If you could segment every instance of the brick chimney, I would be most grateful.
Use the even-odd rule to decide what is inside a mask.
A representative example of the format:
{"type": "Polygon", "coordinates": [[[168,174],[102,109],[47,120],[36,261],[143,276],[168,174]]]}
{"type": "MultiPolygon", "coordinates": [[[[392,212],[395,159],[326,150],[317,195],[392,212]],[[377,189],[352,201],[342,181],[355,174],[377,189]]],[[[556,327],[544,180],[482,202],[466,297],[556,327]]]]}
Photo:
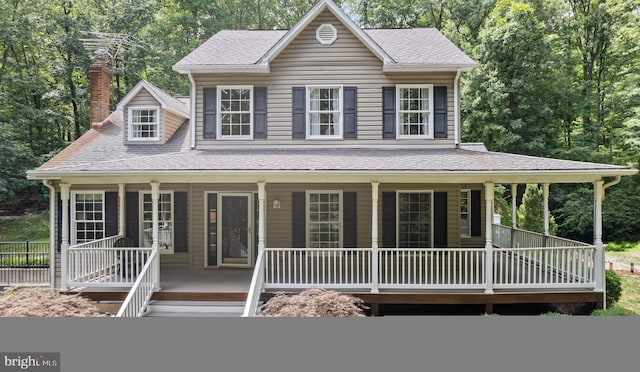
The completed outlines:
{"type": "Polygon", "coordinates": [[[110,73],[107,67],[107,60],[102,56],[94,57],[90,66],[90,111],[89,109],[90,123],[91,127],[97,127],[110,115],[110,73]]]}

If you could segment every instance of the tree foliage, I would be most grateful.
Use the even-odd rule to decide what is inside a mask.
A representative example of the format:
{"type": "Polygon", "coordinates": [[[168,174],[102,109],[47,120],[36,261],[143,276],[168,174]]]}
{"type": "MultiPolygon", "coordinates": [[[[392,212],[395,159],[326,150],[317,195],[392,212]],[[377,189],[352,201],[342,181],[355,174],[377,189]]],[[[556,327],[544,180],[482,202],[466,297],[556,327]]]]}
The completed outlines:
{"type": "MultiPolygon", "coordinates": [[[[523,198],[522,203],[519,207],[517,213],[518,227],[525,230],[542,233],[544,232],[544,218],[543,195],[543,191],[537,184],[527,184],[523,198]]],[[[549,232],[551,235],[555,235],[557,231],[557,226],[553,215],[549,213],[549,232]]]]}

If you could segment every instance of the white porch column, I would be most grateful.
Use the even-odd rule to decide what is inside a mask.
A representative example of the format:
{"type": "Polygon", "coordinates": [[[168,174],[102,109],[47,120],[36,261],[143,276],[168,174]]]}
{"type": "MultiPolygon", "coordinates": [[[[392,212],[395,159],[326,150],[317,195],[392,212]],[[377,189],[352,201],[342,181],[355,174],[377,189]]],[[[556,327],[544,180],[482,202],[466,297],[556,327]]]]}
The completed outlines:
{"type": "Polygon", "coordinates": [[[257,183],[258,189],[258,252],[264,251],[265,245],[265,239],[266,217],[266,195],[265,182],[261,181],[257,183]]]}
{"type": "Polygon", "coordinates": [[[126,198],[125,189],[125,184],[118,184],[118,195],[119,207],[118,234],[122,236],[126,236],[126,215],[125,196],[126,198]]]}
{"type": "Polygon", "coordinates": [[[512,227],[513,229],[517,228],[517,184],[511,184],[511,192],[512,212],[512,227]]]}
{"type": "MultiPolygon", "coordinates": [[[[594,182],[594,244],[596,248],[595,255],[595,291],[605,291],[604,262],[604,250],[602,238],[602,204],[604,193],[604,181],[600,180],[594,182]]],[[[603,305],[606,309],[606,304],[603,305]]]]}
{"type": "Polygon", "coordinates": [[[549,184],[544,182],[543,187],[543,206],[544,226],[544,230],[545,241],[547,236],[549,236],[549,208],[548,204],[549,190],[549,184]]]}
{"type": "Polygon", "coordinates": [[[61,238],[61,276],[60,291],[68,291],[68,259],[69,237],[69,228],[70,224],[69,219],[70,184],[62,183],[60,185],[62,215],[61,238]]]}
{"type": "MultiPolygon", "coordinates": [[[[152,215],[152,251],[158,252],[159,232],[159,188],[160,184],[157,182],[151,182],[152,215]]],[[[155,272],[155,276],[156,280],[154,284],[154,290],[158,291],[160,288],[159,284],[160,280],[160,269],[159,265],[160,259],[157,255],[153,269],[155,272]]]]}
{"type": "Polygon", "coordinates": [[[57,203],[56,190],[50,181],[45,179],[43,183],[49,190],[49,224],[50,228],[49,231],[50,263],[50,282],[51,290],[55,290],[56,270],[56,253],[57,235],[55,229],[57,219],[56,216],[56,209],[57,203]]]}
{"type": "Polygon", "coordinates": [[[485,225],[486,223],[485,231],[486,239],[485,248],[486,252],[485,263],[485,278],[486,282],[485,293],[494,293],[493,288],[493,272],[494,268],[492,235],[493,229],[492,230],[493,214],[494,188],[494,183],[490,182],[484,184],[485,186],[485,212],[486,218],[485,225]]]}
{"type": "Polygon", "coordinates": [[[371,181],[372,189],[372,222],[371,229],[372,233],[371,240],[372,244],[371,251],[372,256],[371,263],[372,282],[371,289],[372,293],[379,293],[379,269],[378,236],[378,212],[379,190],[379,181],[371,181]]]}

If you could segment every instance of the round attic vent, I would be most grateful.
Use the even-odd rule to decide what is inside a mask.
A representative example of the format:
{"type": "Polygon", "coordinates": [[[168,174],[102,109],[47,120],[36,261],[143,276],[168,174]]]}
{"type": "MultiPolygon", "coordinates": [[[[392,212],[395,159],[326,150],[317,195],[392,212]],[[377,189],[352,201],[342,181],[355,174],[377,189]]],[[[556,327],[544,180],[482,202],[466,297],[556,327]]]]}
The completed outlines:
{"type": "Polygon", "coordinates": [[[333,44],[337,38],[337,29],[331,24],[321,24],[316,30],[316,39],[322,44],[326,45],[333,44]]]}

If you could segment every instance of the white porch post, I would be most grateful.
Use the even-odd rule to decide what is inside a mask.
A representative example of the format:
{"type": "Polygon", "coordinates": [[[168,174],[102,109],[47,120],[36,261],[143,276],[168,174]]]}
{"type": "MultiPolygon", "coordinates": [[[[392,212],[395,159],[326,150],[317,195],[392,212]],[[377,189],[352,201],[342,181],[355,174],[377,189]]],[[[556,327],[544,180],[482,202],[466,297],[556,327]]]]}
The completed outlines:
{"type": "MultiPolygon", "coordinates": [[[[605,287],[604,279],[604,250],[602,238],[602,204],[604,193],[604,189],[603,187],[604,181],[600,180],[594,182],[594,244],[596,248],[595,255],[595,291],[604,291],[605,287]]],[[[606,309],[606,304],[603,305],[606,309]]]]}
{"type": "Polygon", "coordinates": [[[261,181],[257,183],[258,189],[258,252],[264,251],[265,245],[265,234],[266,212],[266,195],[265,182],[261,181]]]}
{"type": "Polygon", "coordinates": [[[122,236],[126,236],[126,218],[125,193],[125,184],[118,184],[118,191],[119,211],[119,215],[118,234],[122,236]]]}
{"type": "Polygon", "coordinates": [[[371,228],[372,234],[371,239],[372,245],[371,252],[372,256],[371,263],[371,272],[372,274],[371,293],[379,293],[379,269],[378,236],[378,219],[379,181],[371,181],[372,189],[372,223],[371,228]]]}
{"type": "Polygon", "coordinates": [[[494,293],[493,288],[493,272],[494,268],[492,234],[493,211],[494,191],[494,183],[488,182],[484,184],[485,186],[485,216],[486,214],[485,229],[486,241],[485,248],[486,252],[485,263],[485,278],[486,284],[485,293],[494,293]]]}
{"type": "Polygon", "coordinates": [[[517,184],[511,184],[511,194],[512,214],[512,228],[515,229],[517,228],[517,184]]]}
{"type": "MultiPolygon", "coordinates": [[[[159,230],[159,188],[160,184],[157,182],[151,182],[152,215],[152,251],[158,252],[159,230]]],[[[155,277],[154,290],[158,291],[160,288],[159,281],[160,283],[160,269],[159,265],[160,259],[157,255],[153,269],[155,272],[155,277]]]]}
{"type": "Polygon", "coordinates": [[[70,184],[61,183],[60,186],[62,214],[61,239],[61,276],[60,291],[68,291],[68,259],[69,237],[69,210],[70,188],[70,184]]]}
{"type": "Polygon", "coordinates": [[[545,237],[550,235],[549,234],[549,208],[548,204],[549,192],[549,184],[544,182],[543,187],[543,205],[544,227],[544,233],[545,237]]]}
{"type": "Polygon", "coordinates": [[[57,238],[55,228],[57,219],[56,216],[56,207],[57,203],[56,190],[52,185],[49,180],[43,180],[43,184],[48,187],[49,191],[49,203],[50,201],[49,210],[49,222],[50,230],[49,228],[50,264],[50,281],[51,289],[54,290],[55,288],[56,270],[56,250],[57,238]]]}

